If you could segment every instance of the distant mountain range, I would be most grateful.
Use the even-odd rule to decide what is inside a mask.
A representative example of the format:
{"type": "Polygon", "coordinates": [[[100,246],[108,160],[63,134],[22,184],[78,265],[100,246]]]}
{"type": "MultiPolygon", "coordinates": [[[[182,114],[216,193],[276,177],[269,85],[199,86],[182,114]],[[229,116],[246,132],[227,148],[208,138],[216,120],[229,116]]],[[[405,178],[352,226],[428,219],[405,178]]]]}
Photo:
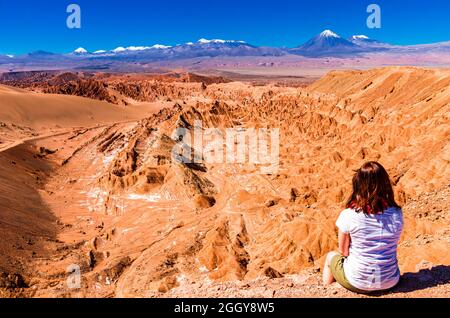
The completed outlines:
{"type": "Polygon", "coordinates": [[[287,54],[284,50],[278,48],[264,47],[258,47],[247,43],[243,41],[225,40],[215,39],[213,40],[201,39],[198,41],[175,46],[167,46],[158,44],[150,47],[137,46],[123,47],[119,47],[110,51],[102,50],[93,52],[89,52],[83,48],[79,48],[70,54],[78,57],[103,60],[116,59],[125,59],[129,61],[148,61],[163,60],[182,59],[202,57],[231,56],[279,56],[287,54]]]}
{"type": "Polygon", "coordinates": [[[102,64],[106,68],[112,63],[122,62],[127,63],[150,63],[158,61],[170,61],[188,59],[218,57],[277,57],[289,55],[303,56],[310,58],[333,57],[344,58],[361,56],[371,53],[419,53],[450,52],[450,41],[432,44],[403,46],[393,45],[369,38],[364,35],[354,35],[346,39],[330,30],[326,30],[305,43],[294,48],[284,48],[262,47],[252,45],[243,41],[212,39],[214,40],[201,39],[196,42],[191,42],[174,46],[169,46],[158,44],[151,46],[138,46],[120,47],[110,50],[99,50],[91,52],[81,47],[68,54],[59,54],[43,51],[39,51],[17,56],[7,55],[0,55],[0,65],[11,65],[12,70],[17,65],[24,67],[31,65],[38,67],[52,66],[57,67],[85,67],[102,68],[102,64]]]}

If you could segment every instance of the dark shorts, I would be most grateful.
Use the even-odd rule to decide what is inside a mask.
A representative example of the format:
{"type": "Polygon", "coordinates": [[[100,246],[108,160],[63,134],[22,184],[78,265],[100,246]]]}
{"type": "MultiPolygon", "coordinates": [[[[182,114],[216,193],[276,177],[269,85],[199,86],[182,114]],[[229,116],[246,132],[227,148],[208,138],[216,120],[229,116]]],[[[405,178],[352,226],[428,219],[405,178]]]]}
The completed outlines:
{"type": "Polygon", "coordinates": [[[369,294],[370,292],[371,291],[367,291],[361,290],[351,285],[349,281],[347,279],[345,275],[344,268],[344,261],[347,258],[339,254],[333,257],[330,264],[330,269],[333,276],[338,283],[346,289],[356,293],[363,294],[369,294]]]}

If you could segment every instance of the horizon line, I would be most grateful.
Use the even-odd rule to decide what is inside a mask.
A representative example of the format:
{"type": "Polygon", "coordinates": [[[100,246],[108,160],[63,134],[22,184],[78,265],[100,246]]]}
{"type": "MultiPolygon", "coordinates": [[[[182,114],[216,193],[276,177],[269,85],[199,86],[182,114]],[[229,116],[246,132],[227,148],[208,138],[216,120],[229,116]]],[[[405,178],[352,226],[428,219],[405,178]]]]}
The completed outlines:
{"type": "MultiPolygon", "coordinates": [[[[348,40],[353,36],[360,36],[365,34],[353,34],[347,37],[342,36],[328,28],[323,31],[315,35],[308,40],[301,44],[299,44],[293,47],[286,46],[259,45],[243,40],[221,39],[217,37],[209,39],[202,37],[195,42],[189,41],[184,43],[170,44],[160,44],[164,42],[161,42],[150,45],[142,44],[120,45],[112,49],[106,49],[100,48],[92,50],[87,50],[85,45],[74,45],[74,50],[67,52],[66,50],[65,52],[57,50],[54,51],[50,49],[40,48],[22,53],[14,54],[7,52],[0,53],[1,55],[13,57],[39,52],[43,52],[57,54],[61,54],[61,55],[74,53],[78,49],[86,49],[86,53],[95,54],[96,52],[103,51],[106,53],[112,52],[117,49],[123,48],[127,49],[130,48],[144,48],[140,50],[138,49],[134,51],[139,51],[158,47],[155,46],[165,46],[165,49],[186,45],[198,43],[202,44],[201,41],[203,40],[211,42],[216,41],[232,42],[246,44],[258,47],[276,48],[283,49],[292,49],[302,45],[311,39],[321,34],[326,31],[331,31],[337,34],[340,38],[348,40]]],[[[436,42],[432,42],[409,44],[398,44],[384,41],[378,38],[366,37],[369,39],[378,41],[395,46],[405,47],[412,46],[428,45],[432,44],[445,43],[450,41],[450,39],[436,42]]]]}

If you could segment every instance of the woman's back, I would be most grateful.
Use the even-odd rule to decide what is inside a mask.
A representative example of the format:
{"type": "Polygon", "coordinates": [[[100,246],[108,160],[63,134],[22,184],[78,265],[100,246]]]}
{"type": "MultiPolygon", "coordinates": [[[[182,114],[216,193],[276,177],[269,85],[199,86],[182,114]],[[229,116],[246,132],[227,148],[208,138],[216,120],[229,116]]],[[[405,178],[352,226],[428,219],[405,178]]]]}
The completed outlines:
{"type": "Polygon", "coordinates": [[[357,212],[350,208],[343,211],[336,223],[339,229],[343,232],[350,235],[351,240],[349,254],[348,258],[344,261],[344,272],[349,282],[354,286],[363,290],[381,290],[388,289],[394,286],[398,283],[400,276],[397,259],[397,247],[403,228],[403,215],[401,209],[392,207],[387,209],[382,213],[374,214],[369,214],[361,212],[357,212]]]}

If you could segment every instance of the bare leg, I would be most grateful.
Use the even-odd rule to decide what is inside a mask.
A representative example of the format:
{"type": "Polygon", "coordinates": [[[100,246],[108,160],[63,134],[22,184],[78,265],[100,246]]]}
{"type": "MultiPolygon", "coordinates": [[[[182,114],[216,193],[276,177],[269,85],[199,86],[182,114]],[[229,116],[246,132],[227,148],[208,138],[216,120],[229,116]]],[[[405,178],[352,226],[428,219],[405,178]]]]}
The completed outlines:
{"type": "Polygon", "coordinates": [[[329,252],[326,258],[324,267],[323,272],[323,283],[326,287],[327,286],[333,283],[335,280],[331,272],[330,266],[332,258],[337,255],[339,255],[339,253],[335,252],[329,252]]]}

